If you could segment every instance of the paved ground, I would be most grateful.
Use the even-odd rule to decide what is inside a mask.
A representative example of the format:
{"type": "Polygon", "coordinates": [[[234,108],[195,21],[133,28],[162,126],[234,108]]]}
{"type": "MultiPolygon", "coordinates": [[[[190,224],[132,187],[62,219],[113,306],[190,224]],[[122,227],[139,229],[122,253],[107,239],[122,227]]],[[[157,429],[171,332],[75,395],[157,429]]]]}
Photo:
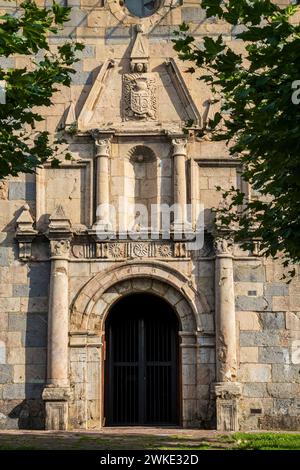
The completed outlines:
{"type": "Polygon", "coordinates": [[[0,450],[119,450],[148,450],[152,449],[161,450],[167,449],[176,450],[253,449],[300,449],[300,433],[258,432],[245,434],[239,433],[227,433],[208,430],[172,428],[140,428],[111,427],[98,431],[56,432],[48,431],[23,431],[19,430],[5,431],[0,431],[0,450]]]}

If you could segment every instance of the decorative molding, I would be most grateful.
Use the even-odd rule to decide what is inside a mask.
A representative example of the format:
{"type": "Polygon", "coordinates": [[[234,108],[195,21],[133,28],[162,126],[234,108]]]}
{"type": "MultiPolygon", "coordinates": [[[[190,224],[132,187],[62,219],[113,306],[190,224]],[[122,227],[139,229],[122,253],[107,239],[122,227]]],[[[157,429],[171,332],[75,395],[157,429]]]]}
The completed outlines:
{"type": "Polygon", "coordinates": [[[214,391],[216,399],[217,425],[217,430],[224,431],[236,431],[239,429],[238,422],[238,414],[239,398],[241,395],[241,384],[234,382],[218,383],[214,384],[214,391]]]}
{"type": "Polygon", "coordinates": [[[170,77],[174,87],[177,93],[190,120],[193,121],[193,126],[199,127],[201,124],[201,116],[195,103],[186,85],[179,67],[174,59],[170,57],[165,63],[170,77]]]}
{"type": "Polygon", "coordinates": [[[43,391],[42,396],[43,400],[48,401],[67,401],[69,400],[71,396],[70,389],[69,387],[62,387],[46,386],[43,391]]]}
{"type": "Polygon", "coordinates": [[[115,63],[112,59],[107,59],[103,64],[99,72],[84,104],[79,114],[78,119],[78,131],[81,132],[87,131],[89,128],[89,124],[93,115],[96,101],[100,100],[108,78],[110,70],[114,67],[115,63]]]}
{"type": "Polygon", "coordinates": [[[111,136],[107,137],[106,135],[101,134],[101,131],[97,129],[91,129],[90,133],[94,139],[95,143],[96,151],[96,156],[99,157],[103,156],[104,157],[109,157],[110,155],[111,143],[111,136]]]}
{"type": "Polygon", "coordinates": [[[131,71],[139,73],[146,72],[148,71],[149,53],[149,48],[148,39],[143,33],[143,29],[141,25],[136,25],[136,31],[137,31],[135,40],[130,56],[130,61],[131,71]]]}
{"type": "Polygon", "coordinates": [[[187,139],[183,138],[176,138],[172,139],[172,145],[173,149],[172,156],[182,155],[186,156],[187,154],[187,139]]]}
{"type": "Polygon", "coordinates": [[[67,112],[64,124],[65,129],[70,131],[72,127],[76,125],[76,118],[75,105],[73,101],[71,101],[67,112]]]}
{"type": "Polygon", "coordinates": [[[241,166],[241,162],[240,159],[234,158],[233,157],[227,158],[208,158],[194,157],[194,160],[196,164],[200,167],[210,167],[215,168],[213,167],[224,168],[237,168],[241,166]]]}
{"type": "Polygon", "coordinates": [[[124,242],[116,241],[112,241],[108,242],[93,242],[73,243],[71,249],[71,253],[75,259],[108,259],[115,260],[140,258],[138,259],[153,258],[159,258],[163,259],[170,258],[188,258],[190,255],[186,248],[186,243],[180,242],[175,243],[171,242],[139,241],[134,242],[128,241],[124,242]]]}
{"type": "Polygon", "coordinates": [[[34,228],[34,221],[31,215],[29,205],[25,204],[22,208],[21,214],[19,216],[16,221],[16,238],[18,242],[19,248],[19,258],[24,261],[30,260],[32,256],[32,243],[38,232],[34,228]]]}
{"type": "Polygon", "coordinates": [[[62,239],[64,240],[50,240],[50,249],[51,257],[56,257],[67,256],[69,255],[70,247],[70,240],[66,239],[62,239]]]}
{"type": "Polygon", "coordinates": [[[218,256],[223,255],[232,255],[233,251],[233,241],[231,240],[229,240],[223,237],[217,236],[219,237],[215,238],[214,243],[215,254],[218,256]]]}
{"type": "Polygon", "coordinates": [[[123,74],[123,107],[124,105],[123,113],[125,121],[132,120],[156,120],[157,114],[156,85],[155,75],[149,73],[139,74],[136,73],[132,74],[123,74]]]}
{"type": "Polygon", "coordinates": [[[56,232],[70,232],[71,227],[71,223],[69,219],[66,215],[63,207],[60,203],[49,217],[50,224],[49,222],[49,232],[53,233],[56,232]]]}
{"type": "Polygon", "coordinates": [[[237,397],[241,396],[241,384],[237,382],[220,382],[214,384],[214,390],[216,397],[218,397],[224,400],[230,400],[237,397]]]}
{"type": "MultiPolygon", "coordinates": [[[[95,320],[105,319],[103,310],[99,319],[99,310],[97,315],[94,310],[99,300],[103,300],[106,291],[121,282],[125,281],[129,281],[129,291],[132,291],[131,281],[138,280],[152,279],[152,287],[156,286],[156,281],[163,283],[162,288],[157,293],[159,296],[164,291],[163,284],[167,290],[168,286],[178,291],[188,303],[194,315],[187,316],[184,309],[177,312],[182,318],[182,329],[186,331],[202,330],[201,319],[201,313],[209,312],[210,308],[205,297],[200,294],[191,278],[187,277],[183,272],[175,268],[168,263],[156,260],[134,260],[110,266],[104,271],[99,272],[85,284],[75,299],[71,308],[70,324],[72,332],[88,331],[95,332],[95,320]]],[[[103,305],[104,310],[110,307],[105,301],[103,305]]],[[[176,295],[174,299],[174,304],[177,304],[179,299],[176,295]]]]}
{"type": "Polygon", "coordinates": [[[50,221],[47,236],[50,241],[50,249],[51,257],[59,257],[68,258],[70,250],[70,241],[72,237],[71,224],[62,206],[63,205],[58,205],[53,212],[49,218],[50,221]]]}

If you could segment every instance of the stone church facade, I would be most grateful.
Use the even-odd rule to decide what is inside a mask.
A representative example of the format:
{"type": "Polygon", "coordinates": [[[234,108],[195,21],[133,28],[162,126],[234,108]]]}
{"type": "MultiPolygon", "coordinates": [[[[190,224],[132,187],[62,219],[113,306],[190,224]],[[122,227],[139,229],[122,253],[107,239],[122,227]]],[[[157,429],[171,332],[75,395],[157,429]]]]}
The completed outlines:
{"type": "MultiPolygon", "coordinates": [[[[200,43],[203,36],[223,34],[234,45],[234,33],[224,24],[205,18],[197,0],[165,0],[150,2],[106,0],[68,0],[72,10],[71,18],[60,38],[49,39],[54,47],[69,36],[84,41],[85,47],[70,89],[63,89],[55,95],[53,106],[45,110],[45,122],[40,125],[52,133],[64,126],[68,149],[73,158],[56,169],[46,165],[34,175],[23,175],[0,182],[0,428],[55,429],[98,429],[107,425],[172,425],[225,430],[300,429],[300,284],[298,275],[289,285],[282,281],[281,263],[259,258],[257,251],[247,252],[212,231],[212,210],[221,198],[215,186],[243,188],[250,197],[258,197],[241,180],[239,159],[230,157],[224,145],[199,138],[197,132],[212,113],[209,90],[193,76],[185,73],[186,66],[178,61],[171,42],[174,29],[184,20],[200,43]],[[135,204],[149,208],[154,204],[181,207],[184,221],[189,207],[189,235],[176,236],[176,223],[172,223],[169,237],[163,236],[161,216],[154,214],[144,223],[131,208],[135,204]],[[200,205],[204,210],[204,242],[198,250],[193,249],[191,242],[200,205]],[[171,407],[169,415],[154,409],[159,400],[171,407]],[[145,230],[150,225],[156,227],[155,237],[150,239],[145,230]],[[111,220],[109,205],[117,210],[117,221],[111,220]],[[137,230],[135,238],[123,235],[133,227],[137,230]],[[109,238],[100,235],[115,230],[118,236],[109,238]],[[194,122],[188,133],[183,130],[187,121],[194,122]],[[123,209],[119,209],[119,200],[126,201],[123,209]],[[165,331],[166,337],[159,338],[159,331],[165,331]],[[164,351],[155,356],[158,345],[164,351]],[[171,312],[164,323],[165,311],[171,312]]],[[[15,57],[9,66],[21,66],[21,59],[15,57]]]]}

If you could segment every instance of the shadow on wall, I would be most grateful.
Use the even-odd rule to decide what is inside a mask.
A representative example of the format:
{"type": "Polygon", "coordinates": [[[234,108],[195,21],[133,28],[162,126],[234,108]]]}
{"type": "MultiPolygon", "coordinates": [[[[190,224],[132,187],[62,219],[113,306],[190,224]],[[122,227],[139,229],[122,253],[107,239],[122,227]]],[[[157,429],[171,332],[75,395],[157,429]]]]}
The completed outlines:
{"type": "Polygon", "coordinates": [[[45,386],[46,380],[48,302],[48,289],[50,273],[50,263],[45,262],[33,263],[28,264],[27,284],[13,284],[13,294],[16,298],[20,298],[21,311],[9,314],[8,326],[10,333],[15,333],[14,337],[20,337],[21,343],[21,348],[14,348],[9,345],[13,370],[13,383],[9,385],[11,393],[7,397],[7,407],[11,408],[7,415],[9,419],[8,427],[23,429],[45,429],[45,414],[44,403],[42,399],[42,392],[45,386]]]}

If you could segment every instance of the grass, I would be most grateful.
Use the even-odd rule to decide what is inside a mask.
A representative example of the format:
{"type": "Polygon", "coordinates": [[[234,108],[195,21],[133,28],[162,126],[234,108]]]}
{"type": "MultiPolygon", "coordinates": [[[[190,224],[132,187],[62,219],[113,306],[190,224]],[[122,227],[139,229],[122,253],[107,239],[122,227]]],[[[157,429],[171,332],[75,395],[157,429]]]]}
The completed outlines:
{"type": "Polygon", "coordinates": [[[54,449],[77,450],[196,450],[300,450],[300,433],[238,433],[222,435],[220,434],[210,434],[198,436],[192,433],[162,435],[156,434],[119,434],[117,433],[108,435],[97,433],[91,434],[77,433],[56,434],[39,434],[31,435],[27,433],[25,435],[21,433],[10,436],[4,433],[0,433],[0,450],[50,450],[54,449]]]}
{"type": "Polygon", "coordinates": [[[300,450],[300,434],[278,433],[259,433],[255,434],[237,433],[233,435],[239,449],[250,450],[300,450]]]}

